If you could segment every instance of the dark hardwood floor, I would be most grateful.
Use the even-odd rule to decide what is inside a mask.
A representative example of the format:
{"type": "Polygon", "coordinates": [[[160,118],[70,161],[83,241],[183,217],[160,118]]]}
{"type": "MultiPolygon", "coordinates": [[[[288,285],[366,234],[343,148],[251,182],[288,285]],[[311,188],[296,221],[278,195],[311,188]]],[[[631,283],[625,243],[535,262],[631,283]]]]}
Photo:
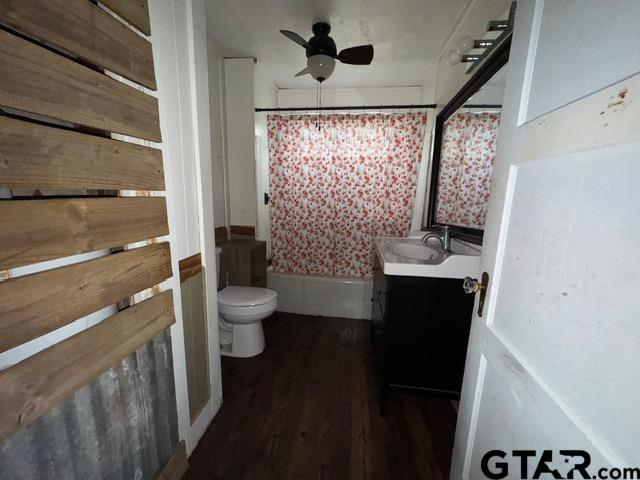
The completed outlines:
{"type": "Polygon", "coordinates": [[[400,396],[386,417],[379,416],[368,325],[365,321],[277,313],[264,321],[267,349],[260,355],[250,359],[222,358],[224,404],[191,457],[187,479],[388,479],[448,479],[456,416],[450,401],[424,397],[400,396]]]}

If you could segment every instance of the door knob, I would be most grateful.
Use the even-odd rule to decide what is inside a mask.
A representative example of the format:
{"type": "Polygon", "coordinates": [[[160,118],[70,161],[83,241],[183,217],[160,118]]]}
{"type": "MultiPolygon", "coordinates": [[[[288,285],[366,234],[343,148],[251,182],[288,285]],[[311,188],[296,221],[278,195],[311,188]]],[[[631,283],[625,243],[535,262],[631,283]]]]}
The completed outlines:
{"type": "Polygon", "coordinates": [[[469,277],[465,277],[464,281],[463,282],[463,288],[465,292],[465,293],[470,294],[476,293],[476,292],[480,291],[483,287],[482,283],[481,283],[476,279],[469,277]]]}
{"type": "Polygon", "coordinates": [[[478,307],[478,316],[482,317],[485,298],[489,280],[489,276],[487,272],[483,272],[481,279],[481,281],[470,277],[466,277],[463,282],[463,290],[468,294],[474,294],[480,292],[479,302],[478,307]]]}

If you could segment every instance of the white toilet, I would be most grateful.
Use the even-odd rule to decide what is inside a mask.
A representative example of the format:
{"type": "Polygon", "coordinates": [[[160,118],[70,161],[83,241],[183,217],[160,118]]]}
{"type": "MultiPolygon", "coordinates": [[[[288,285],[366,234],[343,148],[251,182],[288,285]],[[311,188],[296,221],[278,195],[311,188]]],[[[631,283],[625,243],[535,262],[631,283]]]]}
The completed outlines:
{"type": "MultiPolygon", "coordinates": [[[[220,332],[221,355],[236,357],[251,357],[259,354],[265,349],[265,341],[262,320],[274,313],[277,307],[277,292],[266,288],[239,286],[229,286],[218,292],[218,304],[220,332]]],[[[222,251],[221,247],[216,247],[218,273],[220,270],[220,259],[222,251]]]]}

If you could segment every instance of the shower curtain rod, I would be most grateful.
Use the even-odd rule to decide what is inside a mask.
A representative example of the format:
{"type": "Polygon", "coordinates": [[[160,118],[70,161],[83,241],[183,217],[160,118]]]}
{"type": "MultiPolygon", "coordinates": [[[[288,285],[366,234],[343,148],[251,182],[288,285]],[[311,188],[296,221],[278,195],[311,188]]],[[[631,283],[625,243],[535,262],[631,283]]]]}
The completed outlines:
{"type": "MultiPolygon", "coordinates": [[[[274,108],[255,108],[255,112],[285,112],[308,111],[326,111],[330,110],[334,111],[339,110],[343,111],[360,110],[385,110],[408,109],[433,109],[437,108],[437,104],[413,104],[411,105],[386,105],[338,106],[332,106],[296,107],[274,108]]],[[[491,104],[469,104],[467,105],[463,105],[463,108],[501,108],[503,105],[491,104]]]]}
{"type": "Polygon", "coordinates": [[[338,110],[371,110],[394,109],[405,109],[420,108],[431,109],[436,108],[436,104],[418,104],[414,105],[392,105],[350,106],[329,106],[299,107],[277,108],[255,108],[255,112],[275,112],[298,111],[338,110]]]}

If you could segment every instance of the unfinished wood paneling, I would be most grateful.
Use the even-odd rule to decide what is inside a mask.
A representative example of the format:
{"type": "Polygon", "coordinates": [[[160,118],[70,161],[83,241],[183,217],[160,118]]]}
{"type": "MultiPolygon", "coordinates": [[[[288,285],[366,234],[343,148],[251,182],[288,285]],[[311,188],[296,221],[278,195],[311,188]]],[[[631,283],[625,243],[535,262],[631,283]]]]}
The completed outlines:
{"type": "Polygon", "coordinates": [[[169,234],[164,197],[122,197],[117,198],[62,199],[50,200],[29,200],[0,202],[0,269],[4,269],[101,249],[122,246],[138,241],[169,234]]]}
{"type": "Polygon", "coordinates": [[[44,41],[97,66],[119,74],[128,79],[155,90],[156,86],[151,43],[91,2],[86,0],[0,0],[0,22],[37,40],[44,41]]]}
{"type": "Polygon", "coordinates": [[[266,242],[246,239],[233,239],[219,244],[222,250],[221,265],[219,276],[222,288],[227,285],[266,287],[266,242]]]}
{"type": "Polygon", "coordinates": [[[202,265],[201,252],[186,258],[179,261],[180,281],[183,282],[192,276],[196,275],[202,271],[202,265]]]}
{"type": "Polygon", "coordinates": [[[151,32],[148,9],[148,0],[101,0],[101,3],[106,6],[125,20],[147,35],[150,35],[151,32]]]}
{"type": "Polygon", "coordinates": [[[161,141],[157,100],[153,97],[70,60],[4,31],[0,32],[0,105],[82,125],[154,141],[161,141]]]}
{"type": "Polygon", "coordinates": [[[88,384],[131,352],[142,346],[149,340],[174,323],[172,292],[167,291],[120,312],[92,327],[30,357],[22,362],[1,372],[0,379],[0,443],[20,428],[27,425],[80,388],[88,384]]]}
{"type": "Polygon", "coordinates": [[[182,318],[184,333],[185,356],[187,367],[187,381],[190,419],[192,424],[194,423],[211,397],[208,343],[208,331],[206,309],[205,305],[204,282],[203,274],[200,272],[182,282],[180,286],[181,290],[182,318]]]}
{"type": "Polygon", "coordinates": [[[181,480],[187,471],[189,466],[186,451],[186,444],[184,440],[181,440],[169,460],[163,468],[154,478],[154,480],[181,480]]]}
{"type": "Polygon", "coordinates": [[[160,283],[172,275],[170,257],[169,244],[164,242],[145,247],[5,281],[0,283],[0,351],[4,351],[45,334],[84,316],[113,304],[136,293],[160,283]]]}
{"type": "Polygon", "coordinates": [[[0,187],[11,188],[123,190],[142,190],[161,191],[165,189],[162,155],[160,150],[120,141],[103,138],[4,117],[0,117],[0,187]]]}

